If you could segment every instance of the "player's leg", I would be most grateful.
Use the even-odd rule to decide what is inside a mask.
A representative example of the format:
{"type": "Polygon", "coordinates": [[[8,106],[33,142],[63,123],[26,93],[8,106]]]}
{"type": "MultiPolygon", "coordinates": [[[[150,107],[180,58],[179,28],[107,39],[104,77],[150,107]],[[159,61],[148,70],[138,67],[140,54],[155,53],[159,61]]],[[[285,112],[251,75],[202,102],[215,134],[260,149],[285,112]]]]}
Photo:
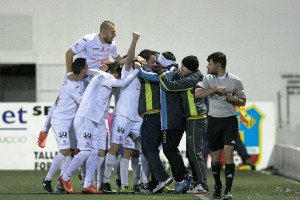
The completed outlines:
{"type": "Polygon", "coordinates": [[[224,136],[223,134],[224,140],[224,151],[225,171],[225,181],[226,185],[223,198],[226,199],[232,199],[232,197],[231,190],[234,178],[235,172],[235,165],[233,157],[235,146],[236,148],[236,142],[238,137],[238,122],[237,117],[233,116],[234,117],[229,117],[224,119],[224,136]]]}
{"type": "Polygon", "coordinates": [[[114,166],[117,161],[117,157],[121,147],[122,141],[123,143],[124,134],[125,128],[124,130],[123,123],[123,118],[120,116],[114,116],[112,123],[111,133],[110,138],[110,142],[111,142],[109,150],[105,158],[105,166],[103,182],[103,192],[106,193],[112,193],[111,187],[110,184],[110,179],[112,172],[112,170],[114,166]]]}
{"type": "Polygon", "coordinates": [[[66,125],[62,124],[57,124],[59,125],[53,125],[54,134],[58,145],[59,153],[55,156],[53,160],[46,176],[43,180],[42,183],[43,188],[47,191],[51,193],[52,193],[52,191],[51,182],[52,178],[59,169],[62,163],[65,159],[68,154],[69,156],[70,150],[70,136],[69,129],[66,125]]]}

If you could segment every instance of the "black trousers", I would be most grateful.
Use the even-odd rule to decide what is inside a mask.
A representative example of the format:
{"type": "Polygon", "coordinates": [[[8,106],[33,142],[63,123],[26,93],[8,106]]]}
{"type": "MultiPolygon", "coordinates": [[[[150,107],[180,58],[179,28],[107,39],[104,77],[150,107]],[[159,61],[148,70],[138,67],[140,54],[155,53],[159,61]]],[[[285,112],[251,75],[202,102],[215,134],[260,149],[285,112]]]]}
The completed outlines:
{"type": "Polygon", "coordinates": [[[179,145],[184,132],[183,130],[166,130],[164,131],[163,132],[163,151],[169,162],[173,176],[176,182],[180,182],[184,179],[184,175],[188,173],[188,172],[185,166],[180,152],[178,148],[179,145]]]}

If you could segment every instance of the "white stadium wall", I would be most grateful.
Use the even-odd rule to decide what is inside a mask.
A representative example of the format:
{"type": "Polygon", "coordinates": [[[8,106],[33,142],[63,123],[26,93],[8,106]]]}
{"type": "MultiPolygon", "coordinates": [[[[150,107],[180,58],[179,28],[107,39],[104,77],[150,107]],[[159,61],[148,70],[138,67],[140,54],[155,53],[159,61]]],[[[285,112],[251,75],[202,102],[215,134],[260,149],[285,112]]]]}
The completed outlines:
{"type": "Polygon", "coordinates": [[[35,63],[37,67],[37,101],[42,102],[54,101],[65,71],[65,53],[73,42],[85,34],[99,31],[100,23],[105,20],[111,20],[116,24],[117,34],[116,39],[121,55],[126,54],[131,38],[131,32],[139,31],[141,36],[137,46],[137,52],[145,48],[161,51],[172,51],[180,62],[184,56],[194,54],[199,58],[201,71],[205,73],[207,64],[206,59],[209,54],[216,51],[223,51],[228,57],[228,70],[240,77],[243,81],[249,101],[276,101],[276,93],[280,88],[280,84],[277,80],[280,76],[280,72],[292,72],[299,71],[300,59],[296,59],[300,50],[300,26],[298,25],[300,1],[294,0],[263,0],[259,1],[245,0],[189,0],[185,1],[179,0],[155,0],[151,1],[141,0],[112,0],[108,1],[90,0],[81,1],[75,0],[26,0],[25,4],[23,0],[0,0],[0,57],[0,63],[35,63]],[[18,16],[25,20],[20,21],[18,16]]]}

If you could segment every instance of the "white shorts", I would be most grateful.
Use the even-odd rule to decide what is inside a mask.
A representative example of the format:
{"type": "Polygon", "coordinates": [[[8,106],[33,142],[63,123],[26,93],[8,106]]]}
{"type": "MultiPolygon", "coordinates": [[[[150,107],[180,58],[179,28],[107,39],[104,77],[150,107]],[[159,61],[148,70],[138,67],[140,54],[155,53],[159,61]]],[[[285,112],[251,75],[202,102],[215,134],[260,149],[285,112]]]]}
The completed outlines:
{"type": "MultiPolygon", "coordinates": [[[[54,133],[58,147],[59,150],[66,149],[75,149],[76,147],[76,139],[73,127],[73,123],[72,122],[71,127],[68,125],[63,124],[63,120],[62,122],[61,120],[62,124],[52,124],[51,126],[54,132],[54,133]]],[[[68,122],[67,124],[69,124],[68,122]]]]}
{"type": "Polygon", "coordinates": [[[81,150],[89,150],[96,149],[107,150],[108,148],[108,132],[104,121],[100,124],[94,122],[86,118],[79,117],[75,117],[74,122],[75,133],[77,140],[77,148],[81,150]]]}
{"type": "Polygon", "coordinates": [[[135,138],[140,137],[140,129],[142,122],[143,121],[133,121],[123,116],[118,115],[114,115],[113,117],[112,124],[110,142],[116,144],[121,144],[126,148],[140,150],[140,140],[134,140],[135,138]],[[134,135],[133,137],[130,135],[134,135]]]}

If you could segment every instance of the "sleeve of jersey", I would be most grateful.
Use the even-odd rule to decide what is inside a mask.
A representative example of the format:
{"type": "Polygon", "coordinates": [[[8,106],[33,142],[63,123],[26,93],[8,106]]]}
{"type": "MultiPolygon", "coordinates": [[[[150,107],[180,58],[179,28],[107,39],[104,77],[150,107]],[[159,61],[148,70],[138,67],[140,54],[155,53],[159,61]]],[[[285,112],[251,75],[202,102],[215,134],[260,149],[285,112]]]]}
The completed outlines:
{"type": "Polygon", "coordinates": [[[95,76],[99,74],[104,73],[103,71],[96,69],[88,69],[88,70],[87,74],[91,76],[95,76]]]}
{"type": "Polygon", "coordinates": [[[165,89],[169,91],[173,91],[177,92],[189,90],[191,89],[197,84],[198,80],[191,79],[193,78],[191,77],[185,77],[181,79],[172,81],[167,77],[165,73],[164,73],[159,76],[160,82],[165,89]]]}
{"type": "Polygon", "coordinates": [[[139,72],[138,70],[133,70],[132,73],[129,74],[126,78],[122,79],[114,79],[116,78],[111,79],[112,81],[111,87],[126,87],[136,76],[139,72]]]}
{"type": "Polygon", "coordinates": [[[83,89],[80,83],[79,85],[78,82],[74,82],[68,81],[67,85],[65,86],[68,88],[66,88],[69,94],[72,98],[73,99],[78,103],[80,103],[81,98],[83,93],[83,89]]]}
{"type": "Polygon", "coordinates": [[[140,74],[141,78],[154,82],[159,82],[159,79],[157,74],[153,72],[147,72],[142,69],[139,70],[139,76],[140,74]]]}
{"type": "Polygon", "coordinates": [[[72,44],[71,47],[70,47],[75,54],[78,54],[84,51],[88,42],[88,40],[84,37],[83,37],[79,39],[72,44]]]}
{"type": "Polygon", "coordinates": [[[239,79],[236,84],[236,95],[237,97],[242,99],[246,99],[246,96],[245,91],[243,85],[243,84],[239,79]]]}
{"type": "Polygon", "coordinates": [[[119,53],[118,52],[117,45],[114,41],[113,44],[111,47],[112,47],[110,52],[112,57],[116,58],[117,57],[119,53]]]}
{"type": "Polygon", "coordinates": [[[202,88],[204,89],[208,89],[209,88],[208,79],[208,75],[207,75],[205,76],[204,77],[202,83],[202,88]]]}

